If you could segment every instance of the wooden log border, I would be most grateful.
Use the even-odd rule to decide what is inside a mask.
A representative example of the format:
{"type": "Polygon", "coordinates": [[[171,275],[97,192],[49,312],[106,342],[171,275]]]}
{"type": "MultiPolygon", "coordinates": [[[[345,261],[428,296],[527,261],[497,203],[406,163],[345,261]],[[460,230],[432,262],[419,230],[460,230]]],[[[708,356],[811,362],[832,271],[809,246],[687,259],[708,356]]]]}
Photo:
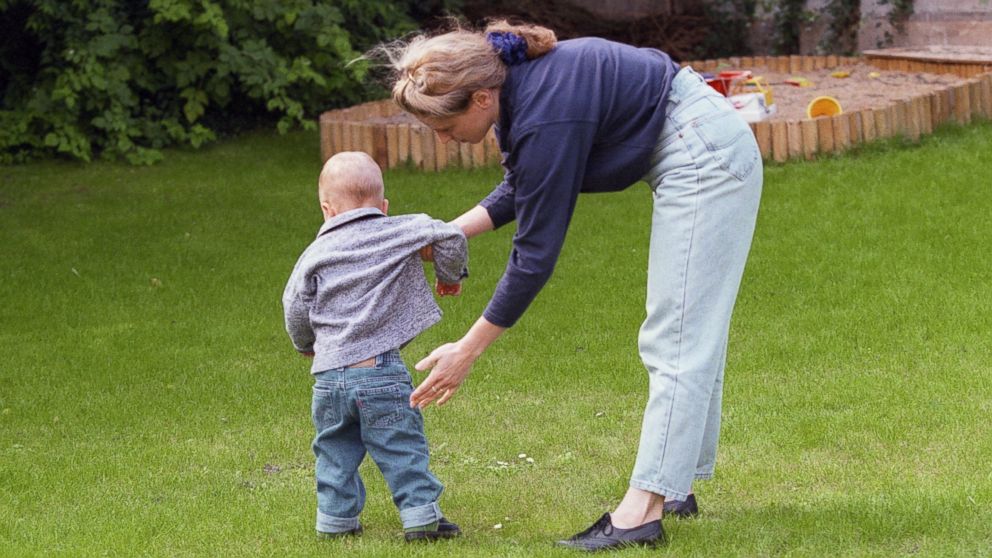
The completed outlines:
{"type": "MultiPolygon", "coordinates": [[[[866,63],[883,70],[951,74],[966,78],[966,82],[915,97],[900,99],[887,106],[879,106],[831,117],[785,121],[750,123],[763,160],[781,162],[794,159],[812,160],[821,155],[842,152],[863,143],[899,136],[915,141],[948,122],[967,124],[974,119],[992,119],[992,64],[951,61],[915,60],[907,58],[868,55],[861,57],[815,56],[769,56],[739,57],[683,62],[699,71],[711,72],[729,68],[764,68],[789,73],[866,63]]],[[[361,150],[372,156],[383,169],[408,166],[427,171],[438,171],[451,167],[472,168],[498,164],[502,157],[493,131],[479,145],[442,144],[430,129],[418,123],[376,123],[368,120],[396,116],[401,112],[391,100],[383,100],[326,112],[319,117],[320,145],[322,162],[342,151],[361,150]]]]}
{"type": "Polygon", "coordinates": [[[392,123],[370,122],[369,119],[386,118],[398,115],[400,111],[391,100],[382,100],[325,112],[319,118],[321,158],[325,161],[335,154],[345,151],[365,151],[384,169],[408,166],[425,171],[437,171],[450,167],[472,168],[498,164],[502,158],[495,135],[491,131],[482,143],[474,145],[461,145],[456,142],[442,143],[430,129],[419,123],[392,123]]]}

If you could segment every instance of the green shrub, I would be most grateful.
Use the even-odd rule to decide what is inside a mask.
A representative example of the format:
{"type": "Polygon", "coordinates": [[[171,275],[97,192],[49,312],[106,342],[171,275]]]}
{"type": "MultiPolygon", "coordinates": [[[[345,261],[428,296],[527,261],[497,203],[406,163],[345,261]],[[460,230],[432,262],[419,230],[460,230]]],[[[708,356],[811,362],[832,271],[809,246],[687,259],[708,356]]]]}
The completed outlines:
{"type": "Polygon", "coordinates": [[[296,125],[312,128],[316,113],[327,108],[349,105],[369,97],[369,86],[361,84],[368,67],[363,63],[346,64],[375,43],[416,27],[408,14],[416,4],[383,0],[337,0],[330,2],[305,0],[0,0],[0,28],[5,30],[0,42],[0,163],[59,153],[87,161],[96,156],[111,158],[123,157],[133,163],[151,163],[161,158],[160,148],[171,145],[200,146],[231,126],[273,118],[281,133],[296,125]]]}

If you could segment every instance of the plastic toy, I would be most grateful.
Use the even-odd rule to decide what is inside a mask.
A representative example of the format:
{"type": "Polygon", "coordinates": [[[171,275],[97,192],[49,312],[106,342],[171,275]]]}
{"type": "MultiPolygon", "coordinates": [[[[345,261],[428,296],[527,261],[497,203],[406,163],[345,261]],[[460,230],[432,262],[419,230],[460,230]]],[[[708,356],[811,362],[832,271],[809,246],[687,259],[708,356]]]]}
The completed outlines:
{"type": "MultiPolygon", "coordinates": [[[[743,82],[743,92],[751,93],[754,92],[762,93],[765,98],[765,102],[766,106],[770,106],[774,105],[772,89],[765,78],[761,76],[756,76],[743,82]]],[[[734,94],[739,93],[735,91],[734,94]]]]}
{"type": "Polygon", "coordinates": [[[731,71],[722,71],[715,75],[704,75],[707,84],[723,95],[729,97],[732,93],[732,89],[735,85],[752,77],[752,72],[744,70],[733,70],[731,71]]]}
{"type": "Polygon", "coordinates": [[[821,96],[813,99],[807,106],[807,116],[812,119],[822,116],[832,116],[842,114],[842,108],[840,102],[832,96],[821,96]]]}
{"type": "Polygon", "coordinates": [[[730,96],[728,99],[732,104],[738,113],[749,123],[761,121],[777,111],[775,104],[767,104],[765,93],[757,93],[746,93],[730,96]]]}
{"type": "Polygon", "coordinates": [[[784,81],[785,83],[797,87],[809,87],[814,84],[805,77],[797,76],[791,76],[784,81]]]}

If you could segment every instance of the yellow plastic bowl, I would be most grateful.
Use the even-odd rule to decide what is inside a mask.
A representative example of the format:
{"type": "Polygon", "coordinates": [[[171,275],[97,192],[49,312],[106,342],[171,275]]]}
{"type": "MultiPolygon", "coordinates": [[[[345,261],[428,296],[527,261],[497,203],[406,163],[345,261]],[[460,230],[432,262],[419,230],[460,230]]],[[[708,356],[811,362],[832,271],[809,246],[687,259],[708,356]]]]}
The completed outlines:
{"type": "Polygon", "coordinates": [[[842,107],[838,100],[830,96],[821,96],[813,99],[807,106],[807,116],[812,119],[822,116],[834,116],[842,113],[842,107]]]}

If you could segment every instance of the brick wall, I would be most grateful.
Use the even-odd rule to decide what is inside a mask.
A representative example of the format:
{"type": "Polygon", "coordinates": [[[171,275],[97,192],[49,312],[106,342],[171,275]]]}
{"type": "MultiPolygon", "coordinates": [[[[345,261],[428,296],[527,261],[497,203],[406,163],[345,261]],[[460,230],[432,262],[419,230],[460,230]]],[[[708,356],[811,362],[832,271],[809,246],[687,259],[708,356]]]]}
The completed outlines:
{"type": "MultiPolygon", "coordinates": [[[[893,44],[881,46],[907,47],[930,45],[955,46],[992,46],[992,0],[914,0],[914,13],[906,23],[906,34],[894,35],[893,44]]],[[[862,20],[859,38],[859,50],[878,49],[886,31],[893,32],[886,18],[889,9],[889,5],[880,5],[877,0],[862,0],[862,20]]],[[[801,38],[801,54],[815,54],[827,23],[823,18],[818,18],[803,31],[801,38]]],[[[770,19],[765,17],[755,23],[752,46],[756,53],[768,53],[770,48],[769,40],[771,33],[770,19]]],[[[805,8],[814,13],[822,13],[829,0],[809,0],[805,8]]]]}

